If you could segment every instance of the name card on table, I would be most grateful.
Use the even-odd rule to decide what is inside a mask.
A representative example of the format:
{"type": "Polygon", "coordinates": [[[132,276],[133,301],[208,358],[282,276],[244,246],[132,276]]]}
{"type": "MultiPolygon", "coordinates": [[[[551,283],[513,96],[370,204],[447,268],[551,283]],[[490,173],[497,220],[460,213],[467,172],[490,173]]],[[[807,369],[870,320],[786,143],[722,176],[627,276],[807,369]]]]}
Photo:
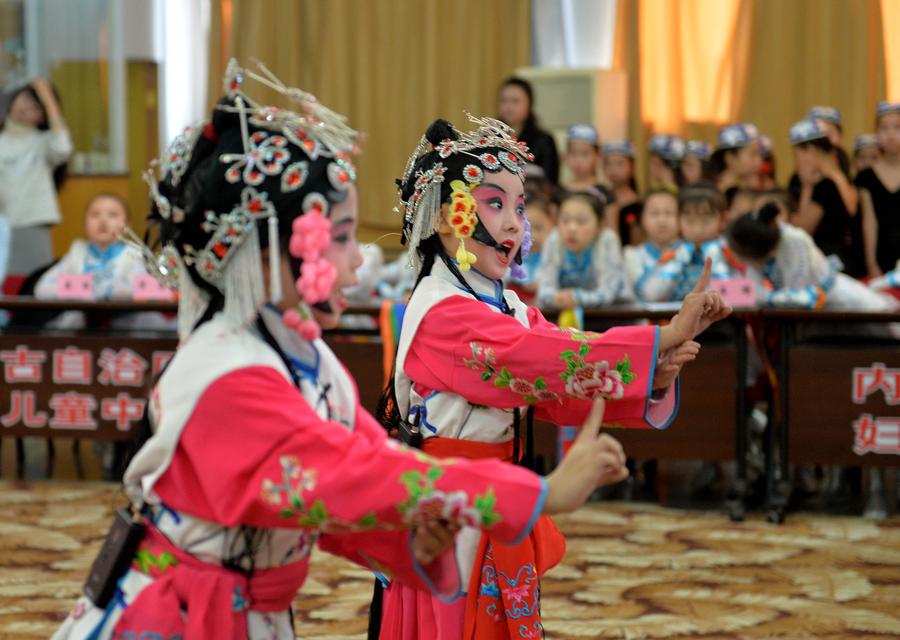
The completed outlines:
{"type": "Polygon", "coordinates": [[[172,290],[162,285],[154,278],[147,274],[135,274],[132,279],[132,298],[136,301],[170,301],[175,299],[175,295],[172,290]]]}
{"type": "Polygon", "coordinates": [[[94,279],[92,275],[88,274],[62,274],[58,277],[57,284],[57,298],[67,300],[87,300],[94,299],[94,279]]]}
{"type": "Polygon", "coordinates": [[[731,307],[752,307],[756,306],[755,282],[748,278],[728,278],[730,279],[713,280],[710,285],[711,289],[719,292],[723,300],[731,307]]]}

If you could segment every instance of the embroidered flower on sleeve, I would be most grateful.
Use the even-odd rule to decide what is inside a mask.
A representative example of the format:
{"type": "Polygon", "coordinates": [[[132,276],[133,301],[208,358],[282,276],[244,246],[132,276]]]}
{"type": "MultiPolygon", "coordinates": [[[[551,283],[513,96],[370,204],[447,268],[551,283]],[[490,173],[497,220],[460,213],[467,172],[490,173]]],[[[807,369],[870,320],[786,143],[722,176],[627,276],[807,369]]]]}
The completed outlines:
{"type": "Polygon", "coordinates": [[[512,392],[522,397],[523,402],[529,404],[556,399],[560,396],[549,388],[543,376],[539,376],[533,381],[514,376],[506,367],[497,368],[496,356],[492,349],[474,341],[469,344],[473,358],[463,360],[464,365],[468,368],[480,372],[481,380],[485,382],[493,381],[494,386],[500,388],[508,387],[512,392]]]}
{"type": "Polygon", "coordinates": [[[426,471],[408,471],[401,474],[400,480],[408,492],[408,498],[398,506],[405,523],[417,525],[430,520],[442,519],[465,526],[480,527],[488,527],[500,521],[502,517],[495,511],[496,497],[491,487],[484,494],[476,495],[471,507],[468,501],[468,496],[464,491],[446,492],[436,489],[435,484],[445,471],[439,466],[433,465],[426,471]]]}

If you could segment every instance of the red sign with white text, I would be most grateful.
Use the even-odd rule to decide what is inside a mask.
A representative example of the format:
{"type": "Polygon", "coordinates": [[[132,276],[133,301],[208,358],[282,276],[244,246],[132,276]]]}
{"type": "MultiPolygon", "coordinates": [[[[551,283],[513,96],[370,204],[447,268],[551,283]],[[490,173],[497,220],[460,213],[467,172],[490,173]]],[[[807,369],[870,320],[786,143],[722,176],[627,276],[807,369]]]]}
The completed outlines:
{"type": "Polygon", "coordinates": [[[0,393],[0,434],[7,436],[34,436],[51,437],[57,434],[113,440],[129,439],[132,428],[141,420],[151,386],[175,351],[175,339],[120,338],[99,336],[72,336],[0,335],[0,362],[3,384],[0,393]]]}

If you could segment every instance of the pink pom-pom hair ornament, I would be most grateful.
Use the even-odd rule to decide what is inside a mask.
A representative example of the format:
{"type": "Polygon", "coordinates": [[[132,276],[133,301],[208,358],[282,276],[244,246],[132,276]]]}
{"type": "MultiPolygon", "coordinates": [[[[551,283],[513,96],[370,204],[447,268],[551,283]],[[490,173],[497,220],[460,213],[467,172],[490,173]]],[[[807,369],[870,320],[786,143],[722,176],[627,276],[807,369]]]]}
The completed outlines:
{"type": "Polygon", "coordinates": [[[286,327],[295,331],[303,339],[309,341],[313,341],[321,336],[321,330],[318,324],[310,317],[305,309],[302,309],[303,314],[295,309],[289,309],[282,315],[282,320],[286,327]]]}
{"type": "Polygon", "coordinates": [[[289,248],[291,255],[302,260],[315,259],[327,248],[331,240],[331,221],[318,210],[313,210],[295,219],[292,224],[292,234],[290,239],[289,248]]]}

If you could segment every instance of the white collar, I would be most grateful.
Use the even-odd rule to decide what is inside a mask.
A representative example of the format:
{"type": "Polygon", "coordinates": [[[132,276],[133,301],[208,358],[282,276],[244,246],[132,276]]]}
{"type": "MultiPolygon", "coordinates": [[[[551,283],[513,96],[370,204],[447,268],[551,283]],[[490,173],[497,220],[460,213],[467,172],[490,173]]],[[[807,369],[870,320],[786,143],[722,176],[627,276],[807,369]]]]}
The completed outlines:
{"type": "MultiPolygon", "coordinates": [[[[497,305],[502,305],[504,288],[502,282],[488,277],[474,267],[467,272],[460,272],[464,280],[476,293],[480,300],[497,305]]],[[[442,259],[437,257],[431,271],[431,276],[444,280],[465,291],[465,288],[447,266],[442,259]]]]}

